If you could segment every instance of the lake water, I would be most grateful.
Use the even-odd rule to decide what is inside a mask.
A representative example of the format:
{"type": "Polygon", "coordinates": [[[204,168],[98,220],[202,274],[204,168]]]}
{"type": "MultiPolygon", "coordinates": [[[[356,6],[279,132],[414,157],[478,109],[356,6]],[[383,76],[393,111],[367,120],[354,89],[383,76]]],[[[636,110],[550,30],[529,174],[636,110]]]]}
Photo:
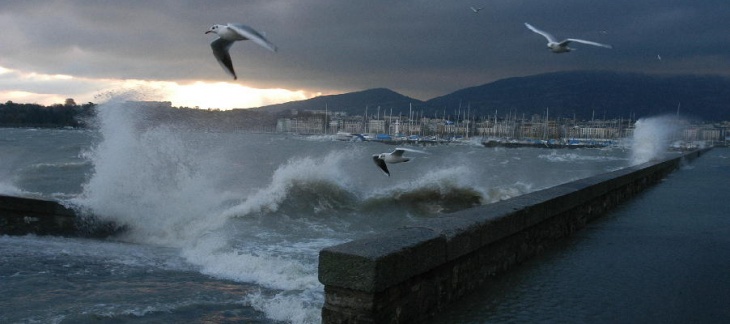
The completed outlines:
{"type": "Polygon", "coordinates": [[[414,160],[391,166],[389,178],[374,165],[371,154],[390,151],[395,147],[378,143],[336,141],[332,136],[306,137],[266,134],[193,132],[171,122],[150,121],[143,109],[128,109],[116,104],[101,105],[95,130],[0,129],[0,194],[52,199],[130,228],[122,235],[103,240],[32,236],[0,236],[0,322],[76,323],[93,322],[202,322],[319,323],[324,289],[317,279],[317,257],[322,248],[476,205],[490,203],[554,185],[625,167],[635,162],[635,150],[621,148],[561,150],[484,148],[478,142],[410,148],[424,151],[405,153],[414,160]]]}

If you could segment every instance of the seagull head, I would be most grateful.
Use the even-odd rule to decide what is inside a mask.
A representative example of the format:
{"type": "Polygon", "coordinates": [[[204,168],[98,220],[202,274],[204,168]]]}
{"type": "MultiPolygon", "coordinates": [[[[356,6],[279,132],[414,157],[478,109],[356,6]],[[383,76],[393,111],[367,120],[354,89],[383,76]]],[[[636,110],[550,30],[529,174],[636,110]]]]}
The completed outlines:
{"type": "Polygon", "coordinates": [[[218,34],[222,26],[217,24],[216,24],[212,26],[204,33],[206,34],[210,33],[214,33],[218,34]]]}

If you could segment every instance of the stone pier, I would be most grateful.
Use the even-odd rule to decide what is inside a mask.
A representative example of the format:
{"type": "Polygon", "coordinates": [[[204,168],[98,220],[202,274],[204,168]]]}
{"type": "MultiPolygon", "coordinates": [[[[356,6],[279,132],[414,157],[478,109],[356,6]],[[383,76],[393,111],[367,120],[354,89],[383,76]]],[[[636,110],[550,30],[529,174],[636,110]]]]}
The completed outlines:
{"type": "Polygon", "coordinates": [[[700,156],[705,151],[695,151],[657,162],[651,162],[563,184],[495,203],[465,210],[347,243],[323,249],[319,257],[319,279],[325,286],[325,302],[322,311],[323,323],[419,323],[427,320],[466,294],[481,288],[494,276],[506,271],[547,248],[551,243],[570,235],[590,222],[663,178],[686,162],[700,156]]]}

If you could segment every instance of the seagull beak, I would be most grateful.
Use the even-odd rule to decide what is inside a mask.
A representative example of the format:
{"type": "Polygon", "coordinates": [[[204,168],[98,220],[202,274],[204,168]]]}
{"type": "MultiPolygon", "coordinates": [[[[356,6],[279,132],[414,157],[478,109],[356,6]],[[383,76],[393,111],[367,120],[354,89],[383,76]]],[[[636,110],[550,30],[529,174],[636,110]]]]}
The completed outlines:
{"type": "Polygon", "coordinates": [[[207,34],[213,32],[209,30],[204,33],[207,34]]]}

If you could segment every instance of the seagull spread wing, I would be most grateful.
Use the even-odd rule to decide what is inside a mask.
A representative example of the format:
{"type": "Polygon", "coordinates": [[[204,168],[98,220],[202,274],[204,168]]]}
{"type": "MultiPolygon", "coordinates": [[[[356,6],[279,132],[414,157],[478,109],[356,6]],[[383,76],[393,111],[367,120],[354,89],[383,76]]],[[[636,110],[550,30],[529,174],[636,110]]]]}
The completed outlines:
{"type": "Polygon", "coordinates": [[[576,42],[591,45],[603,47],[608,48],[613,48],[611,47],[613,46],[609,45],[586,40],[569,38],[561,42],[561,44],[565,42],[576,42]]]}
{"type": "Polygon", "coordinates": [[[405,148],[396,148],[395,150],[399,151],[403,151],[400,153],[401,155],[405,152],[412,152],[424,154],[428,154],[428,152],[420,150],[405,148]]]}
{"type": "Polygon", "coordinates": [[[219,38],[211,43],[211,47],[214,55],[217,61],[225,71],[229,74],[235,79],[237,79],[229,52],[229,48],[233,45],[233,41],[226,40],[221,38],[219,38]]]}
{"type": "Polygon", "coordinates": [[[386,165],[385,161],[379,158],[379,155],[375,154],[377,155],[373,155],[373,160],[376,165],[388,176],[390,176],[390,174],[386,165]]]}
{"type": "Polygon", "coordinates": [[[228,24],[228,27],[237,33],[241,36],[254,42],[263,47],[268,49],[273,52],[277,52],[277,47],[269,41],[262,35],[257,31],[250,27],[246,25],[240,24],[228,24]]]}
{"type": "Polygon", "coordinates": [[[549,41],[547,42],[556,43],[556,41],[554,37],[550,34],[534,27],[528,23],[524,23],[527,28],[536,33],[541,35],[547,39],[549,41]]]}

